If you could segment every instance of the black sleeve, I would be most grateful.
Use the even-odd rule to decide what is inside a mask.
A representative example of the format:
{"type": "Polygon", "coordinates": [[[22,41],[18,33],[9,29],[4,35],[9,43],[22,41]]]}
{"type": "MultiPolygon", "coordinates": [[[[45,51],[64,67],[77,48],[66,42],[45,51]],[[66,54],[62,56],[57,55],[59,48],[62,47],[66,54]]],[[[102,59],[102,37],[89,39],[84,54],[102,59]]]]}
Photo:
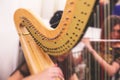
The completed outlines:
{"type": "Polygon", "coordinates": [[[62,16],[63,11],[59,11],[61,10],[58,11],[57,10],[51,18],[49,22],[52,28],[56,28],[59,23],[62,16]]]}
{"type": "Polygon", "coordinates": [[[115,48],[114,51],[113,55],[114,53],[114,61],[115,61],[120,64],[120,48],[115,48]]]}

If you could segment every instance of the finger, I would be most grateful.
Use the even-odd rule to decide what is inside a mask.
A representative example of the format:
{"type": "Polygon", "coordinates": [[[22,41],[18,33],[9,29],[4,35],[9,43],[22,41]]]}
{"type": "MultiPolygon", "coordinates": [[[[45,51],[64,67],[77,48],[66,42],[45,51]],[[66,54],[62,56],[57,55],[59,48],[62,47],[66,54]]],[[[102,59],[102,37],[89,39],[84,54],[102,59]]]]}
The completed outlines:
{"type": "Polygon", "coordinates": [[[54,72],[53,78],[55,78],[55,80],[57,79],[64,80],[64,77],[59,74],[55,73],[54,72]]]}
{"type": "Polygon", "coordinates": [[[58,78],[60,78],[60,80],[65,80],[64,77],[58,74],[58,78]]]}
{"type": "Polygon", "coordinates": [[[56,63],[55,66],[56,67],[59,65],[56,63]]]}
{"type": "Polygon", "coordinates": [[[62,76],[64,76],[62,70],[58,67],[57,67],[54,69],[55,73],[60,74],[62,76]]]}

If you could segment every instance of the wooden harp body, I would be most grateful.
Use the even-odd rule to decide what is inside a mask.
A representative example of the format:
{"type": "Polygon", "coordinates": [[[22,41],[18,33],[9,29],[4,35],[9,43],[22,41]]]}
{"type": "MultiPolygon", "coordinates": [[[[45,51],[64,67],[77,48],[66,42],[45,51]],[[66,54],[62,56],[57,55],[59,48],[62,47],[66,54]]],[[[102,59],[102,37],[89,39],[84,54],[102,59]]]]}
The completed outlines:
{"type": "Polygon", "coordinates": [[[53,30],[46,28],[41,20],[36,16],[29,10],[20,8],[15,12],[14,19],[16,27],[20,40],[25,57],[26,60],[31,73],[32,74],[34,74],[40,72],[45,69],[54,64],[47,54],[49,54],[53,56],[58,56],[64,54],[73,48],[82,37],[86,28],[87,23],[89,19],[90,15],[92,11],[96,0],[67,0],[66,3],[65,9],[64,10],[63,15],[57,28],[53,30]]]}

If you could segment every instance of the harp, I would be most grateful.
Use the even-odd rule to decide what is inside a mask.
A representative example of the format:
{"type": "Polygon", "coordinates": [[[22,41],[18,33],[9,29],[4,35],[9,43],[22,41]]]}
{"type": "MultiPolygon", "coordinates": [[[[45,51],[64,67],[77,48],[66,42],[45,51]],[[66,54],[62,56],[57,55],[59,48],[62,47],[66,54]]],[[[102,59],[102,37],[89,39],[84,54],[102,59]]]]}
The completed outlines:
{"type": "Polygon", "coordinates": [[[76,45],[78,41],[80,41],[87,27],[87,23],[91,14],[96,1],[97,0],[67,0],[65,8],[61,19],[59,24],[57,28],[53,30],[47,29],[42,22],[37,16],[35,16],[33,12],[29,10],[21,8],[17,10],[16,11],[14,15],[14,19],[16,27],[20,40],[24,54],[24,55],[30,71],[32,75],[42,71],[43,70],[54,64],[50,58],[49,58],[48,54],[53,56],[57,56],[62,55],[69,51],[70,50],[76,45]]]}

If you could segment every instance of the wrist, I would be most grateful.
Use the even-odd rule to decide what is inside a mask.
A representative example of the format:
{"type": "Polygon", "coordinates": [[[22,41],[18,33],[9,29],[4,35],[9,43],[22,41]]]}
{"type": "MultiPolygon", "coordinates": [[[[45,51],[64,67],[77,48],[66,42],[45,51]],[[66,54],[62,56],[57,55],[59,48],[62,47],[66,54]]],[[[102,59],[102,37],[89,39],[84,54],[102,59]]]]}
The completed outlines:
{"type": "Polygon", "coordinates": [[[13,72],[15,73],[9,77],[8,76],[8,80],[21,80],[25,77],[22,75],[21,74],[19,70],[15,71],[17,72],[13,72]]]}

